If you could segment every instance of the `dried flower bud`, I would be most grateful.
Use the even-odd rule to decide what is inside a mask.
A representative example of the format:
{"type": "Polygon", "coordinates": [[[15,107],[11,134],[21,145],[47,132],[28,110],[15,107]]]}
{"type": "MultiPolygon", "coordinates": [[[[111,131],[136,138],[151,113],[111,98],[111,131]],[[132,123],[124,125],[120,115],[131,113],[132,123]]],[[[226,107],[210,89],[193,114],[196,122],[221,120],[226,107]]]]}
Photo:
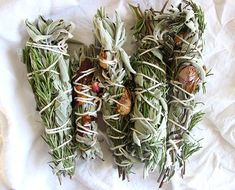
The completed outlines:
{"type": "Polygon", "coordinates": [[[82,85],[77,85],[73,88],[75,88],[75,92],[78,91],[80,91],[82,87],[80,86],[82,85]]]}
{"type": "Polygon", "coordinates": [[[97,93],[101,92],[100,91],[99,83],[98,82],[94,82],[91,86],[93,92],[97,93]]]}
{"type": "Polygon", "coordinates": [[[123,90],[122,97],[120,99],[118,104],[117,105],[117,111],[120,115],[124,116],[130,113],[131,109],[131,95],[129,91],[125,88],[123,90]]]}
{"type": "Polygon", "coordinates": [[[86,116],[82,116],[82,118],[83,124],[88,123],[89,123],[93,120],[92,119],[90,115],[84,115],[86,116]]]}
{"type": "Polygon", "coordinates": [[[178,74],[177,80],[181,83],[182,83],[183,87],[187,92],[192,93],[194,91],[195,91],[197,85],[200,79],[196,69],[194,66],[186,66],[182,68],[178,74]]]}
{"type": "Polygon", "coordinates": [[[99,58],[99,62],[100,66],[104,69],[108,69],[106,68],[108,67],[106,63],[103,62],[106,60],[107,60],[107,56],[105,51],[103,49],[100,51],[99,58]]]}

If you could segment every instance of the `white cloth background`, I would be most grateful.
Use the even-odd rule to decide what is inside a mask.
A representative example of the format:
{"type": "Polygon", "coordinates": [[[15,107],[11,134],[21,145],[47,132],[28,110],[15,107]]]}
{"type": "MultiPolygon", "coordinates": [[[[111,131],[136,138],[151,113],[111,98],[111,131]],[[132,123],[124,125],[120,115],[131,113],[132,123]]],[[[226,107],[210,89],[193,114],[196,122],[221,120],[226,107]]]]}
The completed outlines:
{"type": "MultiPolygon", "coordinates": [[[[123,0],[69,0],[65,1],[57,0],[50,1],[46,0],[35,1],[29,0],[0,0],[0,190],[7,190],[11,189],[20,190],[120,190],[157,189],[157,173],[151,174],[146,180],[142,180],[142,170],[140,165],[135,167],[136,174],[131,175],[131,182],[122,182],[117,175],[117,170],[113,169],[112,157],[106,144],[102,145],[105,161],[95,160],[78,162],[76,173],[73,179],[64,179],[61,187],[57,179],[52,173],[47,163],[50,159],[48,149],[41,137],[43,128],[40,124],[39,114],[35,110],[35,101],[26,77],[26,68],[19,60],[17,51],[24,46],[27,36],[24,24],[26,18],[32,21],[40,14],[48,18],[63,18],[76,24],[75,38],[87,43],[92,43],[92,19],[98,7],[105,6],[110,16],[117,10],[126,22],[126,27],[128,31],[134,23],[133,17],[129,11],[127,1],[123,0]]],[[[235,184],[235,68],[235,0],[200,0],[199,2],[205,11],[207,25],[206,36],[205,63],[213,70],[214,75],[208,78],[207,93],[201,98],[205,104],[204,108],[206,113],[204,119],[194,132],[198,138],[203,138],[202,143],[203,148],[188,161],[185,176],[183,180],[177,174],[169,184],[165,185],[162,189],[175,190],[235,190],[235,184]]],[[[160,10],[165,0],[135,0],[145,7],[150,6],[160,10]]],[[[131,51],[131,35],[129,32],[126,47],[129,54],[131,51]]]]}

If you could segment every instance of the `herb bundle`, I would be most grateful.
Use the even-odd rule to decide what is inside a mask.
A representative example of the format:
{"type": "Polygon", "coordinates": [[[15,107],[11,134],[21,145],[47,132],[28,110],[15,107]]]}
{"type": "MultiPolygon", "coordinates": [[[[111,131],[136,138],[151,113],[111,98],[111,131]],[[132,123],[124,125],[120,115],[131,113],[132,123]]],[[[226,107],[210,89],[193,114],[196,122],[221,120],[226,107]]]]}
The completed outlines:
{"type": "Polygon", "coordinates": [[[105,12],[103,8],[100,8],[94,18],[95,33],[97,39],[100,44],[99,65],[102,71],[101,76],[101,82],[103,86],[103,97],[102,95],[103,102],[102,106],[103,118],[104,122],[108,125],[107,134],[111,142],[111,149],[113,152],[115,159],[115,163],[118,167],[119,175],[123,180],[127,177],[133,162],[132,159],[126,150],[127,140],[128,142],[129,120],[129,114],[131,110],[131,94],[129,90],[125,85],[125,82],[129,79],[130,73],[135,73],[135,72],[130,65],[130,61],[128,56],[122,47],[125,41],[125,33],[124,24],[117,13],[115,15],[115,19],[113,20],[108,17],[105,12]]]}
{"type": "Polygon", "coordinates": [[[195,95],[205,84],[204,79],[206,75],[206,69],[202,62],[203,40],[203,33],[205,28],[204,17],[201,8],[190,0],[185,0],[177,6],[169,9],[166,13],[158,14],[155,17],[156,22],[158,23],[154,34],[161,43],[164,60],[167,64],[167,77],[169,81],[168,108],[169,111],[167,125],[167,143],[166,160],[159,178],[160,188],[165,181],[169,181],[174,174],[176,170],[181,169],[181,175],[183,176],[185,172],[185,161],[195,152],[200,148],[199,142],[192,136],[191,131],[202,118],[204,114],[196,108],[198,103],[195,99],[195,95]]]}
{"type": "Polygon", "coordinates": [[[75,54],[72,59],[73,81],[74,97],[73,95],[74,105],[74,112],[76,131],[76,135],[77,147],[78,155],[85,159],[89,159],[98,157],[102,158],[103,156],[99,143],[97,139],[98,132],[97,131],[97,114],[100,110],[102,101],[97,94],[100,90],[99,85],[96,79],[97,73],[97,67],[95,67],[94,56],[95,56],[94,47],[90,46],[88,49],[85,45],[77,49],[79,50],[75,54]]]}
{"type": "Polygon", "coordinates": [[[138,48],[136,53],[133,57],[131,63],[136,71],[135,80],[136,85],[135,92],[135,98],[134,107],[131,120],[135,125],[131,128],[132,132],[132,138],[135,145],[131,147],[132,149],[131,154],[141,159],[141,161],[145,163],[144,174],[145,178],[150,172],[154,171],[157,167],[162,168],[165,161],[166,143],[166,126],[168,109],[166,100],[167,90],[166,69],[166,65],[163,60],[163,56],[161,50],[161,45],[154,35],[156,24],[154,20],[154,14],[151,10],[147,10],[143,13],[140,9],[140,7],[131,6],[132,9],[136,17],[136,24],[134,28],[134,34],[136,38],[138,48]]]}
{"type": "Polygon", "coordinates": [[[65,176],[67,175],[71,177],[74,175],[75,167],[75,151],[72,145],[73,127],[72,129],[71,116],[72,108],[71,104],[72,100],[72,91],[71,82],[69,74],[69,57],[67,53],[67,39],[71,38],[72,36],[71,32],[73,28],[71,23],[67,23],[62,20],[53,21],[51,20],[45,20],[41,15],[35,23],[31,23],[26,20],[26,28],[30,37],[29,41],[26,44],[26,46],[23,50],[23,62],[26,64],[28,73],[28,78],[35,96],[36,104],[45,128],[45,132],[43,138],[50,148],[50,154],[52,158],[50,165],[57,176],[61,181],[61,175],[65,176]]]}
{"type": "Polygon", "coordinates": [[[127,178],[134,163],[141,162],[145,164],[144,171],[144,177],[159,168],[160,172],[159,180],[161,188],[164,182],[169,181],[177,170],[181,170],[181,176],[185,174],[185,162],[193,153],[200,149],[199,142],[192,136],[191,131],[202,118],[204,114],[196,108],[199,103],[195,99],[195,94],[201,90],[205,91],[205,78],[209,73],[202,62],[203,40],[203,35],[205,27],[203,10],[190,0],[184,0],[176,7],[172,7],[165,12],[166,3],[161,12],[149,9],[142,12],[139,6],[130,6],[136,17],[136,23],[134,27],[134,34],[137,46],[137,52],[130,58],[122,47],[125,41],[125,27],[120,17],[116,12],[114,19],[110,19],[103,8],[99,8],[94,18],[95,34],[98,46],[80,46],[73,57],[69,57],[67,50],[68,46],[67,40],[71,38],[72,24],[61,21],[45,20],[41,15],[35,23],[26,22],[26,27],[30,38],[23,51],[23,62],[27,65],[28,78],[35,96],[36,104],[45,128],[43,138],[50,148],[50,154],[52,158],[50,165],[60,181],[62,175],[74,176],[76,150],[80,158],[89,159],[103,156],[98,140],[97,113],[102,110],[103,119],[107,126],[107,132],[114,157],[114,161],[118,168],[119,175],[123,180],[127,178]],[[135,84],[130,89],[130,83],[133,79],[135,84]],[[74,111],[72,115],[72,104],[74,111]]]}

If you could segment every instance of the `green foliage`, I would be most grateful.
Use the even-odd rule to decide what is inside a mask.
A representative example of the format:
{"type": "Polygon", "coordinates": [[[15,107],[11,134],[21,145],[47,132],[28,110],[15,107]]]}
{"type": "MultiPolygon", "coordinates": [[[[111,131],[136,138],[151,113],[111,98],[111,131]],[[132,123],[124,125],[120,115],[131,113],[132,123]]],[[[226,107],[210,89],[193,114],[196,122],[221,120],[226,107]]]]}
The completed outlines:
{"type": "MultiPolygon", "coordinates": [[[[163,68],[165,72],[162,75],[156,74],[158,70],[150,70],[149,66],[141,66],[142,60],[134,60],[133,65],[137,72],[136,78],[138,79],[138,74],[142,73],[149,76],[154,79],[160,80],[164,79],[165,88],[157,93],[167,101],[167,112],[160,115],[166,116],[168,112],[166,127],[166,146],[163,145],[163,158],[160,166],[161,172],[159,180],[161,185],[166,181],[170,180],[178,169],[182,169],[182,175],[184,172],[182,168],[185,164],[186,159],[199,149],[198,142],[191,137],[191,131],[202,118],[203,112],[194,113],[197,103],[193,95],[203,88],[204,80],[206,76],[204,66],[201,61],[203,46],[203,33],[205,28],[204,17],[202,9],[190,0],[185,0],[176,7],[171,7],[165,12],[157,12],[152,9],[146,10],[143,14],[139,7],[130,6],[136,16],[137,21],[134,29],[134,33],[140,46],[136,57],[141,57],[142,50],[145,51],[144,61],[150,62],[155,64],[162,63],[166,64],[163,68]],[[189,65],[194,67],[201,81],[197,85],[194,92],[190,93],[185,90],[183,85],[178,80],[178,76],[181,69],[189,65]],[[149,59],[153,55],[159,55],[155,61],[149,59]],[[146,46],[148,40],[155,44],[150,47],[146,46]],[[152,52],[151,48],[155,46],[158,54],[152,52]],[[140,45],[145,43],[145,47],[140,45]]],[[[145,102],[136,95],[136,101],[140,100],[139,107],[140,113],[147,113],[141,118],[149,118],[150,113],[154,113],[151,107],[145,105],[145,102]]],[[[152,85],[150,80],[146,85],[143,78],[141,82],[137,81],[137,88],[142,85],[143,89],[147,89],[152,85]]],[[[141,122],[140,121],[136,127],[140,136],[145,133],[150,126],[148,122],[145,130],[140,130],[141,122]]],[[[148,91],[143,94],[148,100],[154,97],[153,95],[146,95],[150,92],[148,91]]],[[[142,145],[141,140],[135,141],[142,145]]],[[[152,129],[150,134],[155,134],[152,129]]],[[[141,147],[143,152],[145,147],[141,147]]],[[[158,90],[162,89],[159,86],[158,90]]],[[[151,136],[147,139],[152,139],[151,136]]]]}
{"type": "Polygon", "coordinates": [[[71,32],[71,24],[66,23],[62,20],[53,22],[52,20],[46,20],[42,17],[39,17],[37,21],[33,24],[27,21],[26,22],[26,26],[30,39],[26,44],[26,46],[23,50],[23,61],[27,67],[29,81],[35,96],[36,103],[44,125],[45,127],[45,131],[43,138],[48,145],[50,150],[49,153],[51,156],[50,166],[61,181],[61,175],[66,176],[66,175],[73,176],[75,169],[75,151],[72,144],[73,127],[70,119],[72,110],[71,103],[72,99],[71,94],[71,82],[69,76],[69,64],[68,57],[62,55],[67,54],[66,49],[60,49],[59,45],[64,46],[67,39],[71,37],[70,30],[71,32]]]}
{"type": "Polygon", "coordinates": [[[190,131],[202,120],[204,115],[206,114],[202,112],[198,112],[194,114],[191,116],[191,118],[190,123],[188,129],[190,131]]]}
{"type": "Polygon", "coordinates": [[[164,165],[166,148],[166,133],[167,109],[166,98],[167,92],[166,69],[166,65],[163,59],[162,51],[160,49],[160,44],[154,35],[154,27],[156,27],[154,17],[154,12],[151,10],[147,10],[143,13],[141,12],[140,7],[135,7],[131,5],[131,7],[136,17],[136,24],[134,28],[134,35],[137,40],[138,50],[131,60],[132,65],[136,71],[135,80],[135,99],[133,111],[131,118],[133,125],[131,133],[132,141],[130,149],[133,156],[140,159],[141,162],[145,163],[144,175],[145,177],[151,172],[155,171],[158,166],[161,170],[164,165]]]}
{"type": "Polygon", "coordinates": [[[130,129],[129,115],[122,115],[117,112],[117,106],[125,90],[129,90],[123,85],[131,79],[131,73],[135,73],[132,67],[131,68],[129,57],[122,47],[125,41],[125,31],[124,24],[116,11],[115,17],[112,21],[106,14],[104,8],[99,8],[94,18],[94,22],[96,38],[100,44],[100,52],[106,55],[102,57],[100,54],[99,60],[100,64],[102,63],[106,68],[100,67],[101,71],[100,78],[101,83],[103,87],[102,106],[103,119],[107,126],[107,134],[111,142],[111,149],[114,155],[114,161],[118,168],[119,175],[123,180],[128,177],[132,166],[135,161],[129,154],[126,149],[126,146],[128,142],[128,132],[130,129]]]}

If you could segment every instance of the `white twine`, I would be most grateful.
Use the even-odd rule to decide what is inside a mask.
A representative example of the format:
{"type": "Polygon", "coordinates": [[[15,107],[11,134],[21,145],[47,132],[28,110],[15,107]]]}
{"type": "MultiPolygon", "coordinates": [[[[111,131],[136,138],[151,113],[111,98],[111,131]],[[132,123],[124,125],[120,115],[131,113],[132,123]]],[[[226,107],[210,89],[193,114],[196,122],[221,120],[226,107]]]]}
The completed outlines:
{"type": "Polygon", "coordinates": [[[111,98],[107,99],[110,100],[121,106],[125,107],[126,109],[130,108],[124,104],[123,104],[116,100],[112,98],[112,96],[109,97],[111,98]]]}
{"type": "Polygon", "coordinates": [[[51,72],[56,74],[59,75],[59,72],[52,70],[52,69],[58,62],[60,58],[62,58],[63,55],[61,53],[56,60],[53,62],[55,63],[53,63],[48,67],[47,68],[35,71],[32,72],[27,74],[28,78],[31,79],[32,77],[31,76],[36,73],[39,73],[39,75],[42,75],[46,72],[51,72]]]}
{"type": "Polygon", "coordinates": [[[109,149],[112,150],[114,151],[118,149],[122,148],[126,146],[126,144],[122,144],[120,145],[114,146],[109,149]]]}
{"type": "Polygon", "coordinates": [[[198,49],[197,46],[194,45],[190,43],[180,36],[178,35],[176,35],[180,40],[191,47],[196,49],[202,58],[203,56],[201,50],[198,49]]]}
{"type": "Polygon", "coordinates": [[[113,86],[124,88],[125,86],[121,84],[114,83],[110,81],[105,81],[110,85],[106,85],[106,87],[113,86]]]}
{"type": "Polygon", "coordinates": [[[149,35],[145,36],[142,40],[144,42],[147,40],[155,42],[157,44],[159,44],[159,42],[155,39],[153,35],[149,35]]]}
{"type": "Polygon", "coordinates": [[[74,154],[60,159],[57,159],[57,163],[58,162],[66,160],[72,159],[76,157],[76,154],[74,154]]]}
{"type": "Polygon", "coordinates": [[[62,46],[51,45],[45,44],[46,45],[40,44],[39,44],[31,42],[26,42],[26,46],[33,47],[45,50],[48,50],[55,53],[61,54],[67,56],[68,56],[70,55],[66,53],[66,50],[61,50],[63,48],[61,48],[62,46]],[[57,49],[52,49],[55,48],[57,49]],[[59,50],[57,50],[58,48],[59,50]]]}
{"type": "MultiPolygon", "coordinates": [[[[89,111],[78,112],[79,110],[75,112],[75,116],[79,116],[76,120],[76,127],[77,125],[76,131],[89,136],[92,136],[93,141],[92,144],[88,144],[84,141],[79,133],[77,133],[76,140],[80,143],[84,143],[87,147],[88,145],[90,149],[96,145],[97,141],[95,137],[98,135],[98,132],[93,129],[92,128],[91,121],[87,122],[84,126],[81,123],[81,121],[82,117],[87,115],[96,117],[97,116],[97,112],[101,109],[102,100],[98,97],[89,93],[92,90],[90,86],[79,82],[83,78],[92,74],[96,71],[96,68],[92,68],[81,72],[82,75],[75,79],[73,83],[74,86],[74,90],[76,94],[75,100],[84,104],[91,105],[96,110],[92,111],[87,110],[89,111]],[[75,87],[78,86],[82,88],[79,90],[75,87]]],[[[88,149],[82,149],[82,146],[81,148],[82,151],[87,151],[88,149]]]]}
{"type": "Polygon", "coordinates": [[[157,80],[153,79],[150,77],[148,77],[148,76],[141,73],[136,73],[136,74],[144,77],[145,78],[146,78],[155,83],[159,83],[157,80]]]}
{"type": "Polygon", "coordinates": [[[73,165],[71,167],[63,168],[63,170],[68,171],[76,167],[73,165]]]}
{"type": "Polygon", "coordinates": [[[146,61],[142,61],[141,63],[143,63],[143,64],[151,66],[157,69],[163,73],[166,74],[166,72],[160,67],[154,64],[150,63],[146,61]]]}
{"type": "Polygon", "coordinates": [[[119,119],[120,114],[115,114],[107,116],[103,115],[104,120],[107,120],[111,119],[115,120],[119,120],[120,118],[119,119]]]}
{"type": "Polygon", "coordinates": [[[91,73],[95,72],[95,68],[93,68],[88,70],[87,69],[87,73],[86,71],[84,72],[80,72],[84,75],[82,75],[75,80],[75,83],[82,79],[83,78],[87,76],[93,74],[91,73]]]}
{"type": "Polygon", "coordinates": [[[162,46],[159,45],[159,46],[154,47],[146,50],[140,54],[138,55],[141,56],[147,53],[152,51],[153,50],[158,49],[162,46]]]}
{"type": "Polygon", "coordinates": [[[76,123],[78,127],[76,130],[80,132],[86,132],[92,134],[90,135],[94,134],[98,134],[96,131],[88,129],[91,127],[91,123],[84,125],[86,126],[81,125],[81,123],[77,120],[76,119],[76,123]],[[87,127],[89,128],[86,128],[87,127]],[[82,129],[84,130],[81,130],[82,129]]]}
{"type": "Polygon", "coordinates": [[[173,146],[176,151],[177,154],[180,154],[180,151],[175,142],[175,140],[174,142],[171,138],[168,142],[173,146]]]}
{"type": "Polygon", "coordinates": [[[188,129],[174,121],[168,118],[168,122],[169,120],[170,122],[184,130],[184,131],[189,132],[188,129]]]}
{"type": "Polygon", "coordinates": [[[177,81],[171,81],[171,84],[175,87],[182,91],[188,95],[194,98],[194,94],[188,92],[178,85],[176,84],[182,84],[177,81]]]}
{"type": "Polygon", "coordinates": [[[123,139],[126,137],[125,135],[119,136],[108,135],[109,137],[110,138],[118,140],[123,139]]]}
{"type": "Polygon", "coordinates": [[[113,65],[117,64],[117,60],[116,59],[112,60],[108,60],[100,58],[99,57],[99,61],[102,63],[104,63],[108,65],[113,65]]]}
{"type": "Polygon", "coordinates": [[[72,89],[67,89],[69,90],[63,91],[63,94],[60,94],[56,97],[47,105],[42,109],[39,111],[39,114],[43,114],[41,113],[43,112],[47,109],[60,97],[64,94],[66,94],[72,91],[72,89]]]}
{"type": "Polygon", "coordinates": [[[46,133],[49,134],[54,134],[59,133],[63,131],[65,131],[71,129],[71,127],[65,127],[70,121],[70,119],[68,119],[64,124],[56,128],[48,129],[50,128],[45,128],[46,133]]]}
{"type": "Polygon", "coordinates": [[[60,145],[56,147],[53,149],[51,149],[51,152],[55,151],[65,146],[71,142],[72,138],[72,136],[70,135],[68,135],[69,139],[60,145]]]}
{"type": "Polygon", "coordinates": [[[152,86],[146,89],[138,88],[135,89],[138,90],[134,93],[137,95],[142,94],[146,92],[149,92],[153,94],[155,93],[150,90],[154,90],[160,86],[164,84],[163,83],[159,83],[157,84],[152,86]],[[140,90],[142,91],[139,91],[140,90]]]}

